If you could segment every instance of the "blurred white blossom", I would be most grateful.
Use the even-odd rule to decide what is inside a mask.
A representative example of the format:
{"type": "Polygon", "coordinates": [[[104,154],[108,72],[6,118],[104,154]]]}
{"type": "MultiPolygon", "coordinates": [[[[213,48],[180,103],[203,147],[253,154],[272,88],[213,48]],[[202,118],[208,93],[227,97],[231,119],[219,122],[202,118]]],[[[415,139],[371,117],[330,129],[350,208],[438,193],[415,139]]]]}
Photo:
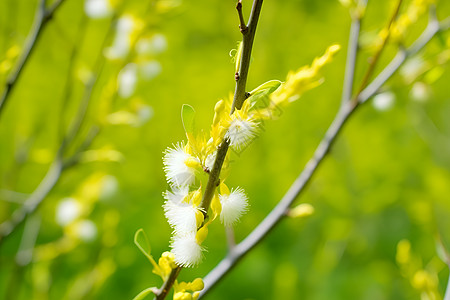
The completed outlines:
{"type": "Polygon", "coordinates": [[[395,100],[395,96],[392,92],[386,91],[388,92],[383,92],[375,96],[372,103],[374,108],[380,111],[385,111],[389,109],[393,106],[395,100]]]}
{"type": "Polygon", "coordinates": [[[430,97],[431,93],[431,89],[429,85],[423,82],[415,82],[412,87],[410,91],[410,98],[418,102],[423,102],[427,101],[430,97]]]}
{"type": "Polygon", "coordinates": [[[96,19],[104,18],[112,15],[113,11],[113,10],[109,1],[110,0],[85,0],[84,5],[85,14],[91,18],[96,19]]]}
{"type": "Polygon", "coordinates": [[[137,42],[136,47],[136,51],[138,54],[145,55],[154,55],[159,54],[165,51],[167,47],[167,41],[164,35],[159,33],[152,35],[152,37],[148,38],[142,38],[137,42]]]}
{"type": "Polygon", "coordinates": [[[118,92],[121,97],[126,98],[132,96],[135,91],[138,78],[137,75],[138,70],[138,66],[134,63],[129,63],[119,72],[118,77],[118,92]]]}
{"type": "Polygon", "coordinates": [[[132,32],[136,29],[137,25],[135,19],[131,16],[125,15],[120,18],[117,23],[116,30],[116,34],[112,46],[106,49],[105,54],[109,59],[121,59],[125,58],[128,54],[130,50],[131,44],[131,36],[132,32]]]}
{"type": "Polygon", "coordinates": [[[76,199],[72,198],[65,198],[61,200],[56,209],[56,222],[61,226],[65,226],[71,223],[79,217],[81,213],[81,205],[76,199]]]}

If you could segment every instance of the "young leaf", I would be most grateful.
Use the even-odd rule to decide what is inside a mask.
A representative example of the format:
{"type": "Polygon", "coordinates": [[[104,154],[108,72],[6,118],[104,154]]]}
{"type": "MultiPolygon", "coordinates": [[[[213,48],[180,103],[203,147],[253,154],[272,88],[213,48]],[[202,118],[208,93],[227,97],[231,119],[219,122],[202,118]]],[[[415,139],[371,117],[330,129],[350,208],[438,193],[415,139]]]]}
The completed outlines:
{"type": "Polygon", "coordinates": [[[151,261],[153,261],[153,258],[150,253],[151,251],[151,249],[149,241],[143,229],[142,228],[138,230],[137,230],[134,237],[134,242],[141,252],[151,261]]]}
{"type": "Polygon", "coordinates": [[[252,106],[258,102],[261,99],[268,96],[276,90],[278,89],[282,82],[278,80],[271,80],[259,86],[250,92],[250,96],[248,99],[252,106]]]}
{"type": "Polygon", "coordinates": [[[153,287],[150,288],[148,288],[140,292],[137,296],[132,299],[135,300],[141,300],[145,298],[145,297],[151,293],[155,294],[156,296],[157,288],[153,287]]]}
{"type": "Polygon", "coordinates": [[[195,111],[192,106],[185,104],[183,104],[182,109],[182,120],[185,131],[187,135],[192,135],[194,132],[194,125],[195,111]]]}

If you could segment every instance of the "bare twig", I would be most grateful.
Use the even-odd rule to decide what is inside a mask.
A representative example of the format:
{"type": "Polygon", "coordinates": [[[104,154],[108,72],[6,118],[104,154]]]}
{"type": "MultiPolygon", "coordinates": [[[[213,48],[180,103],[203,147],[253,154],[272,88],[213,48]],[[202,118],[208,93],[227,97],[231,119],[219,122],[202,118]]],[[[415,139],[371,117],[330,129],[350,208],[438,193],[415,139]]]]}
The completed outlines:
{"type": "Polygon", "coordinates": [[[301,173],[291,186],[285,195],[264,220],[241,242],[204,278],[205,288],[201,293],[200,297],[204,296],[214,285],[234,267],[239,260],[262,240],[281,220],[291,205],[304,189],[326,156],[338,135],[349,118],[355,111],[359,103],[364,103],[375,94],[378,90],[394,73],[399,68],[406,58],[416,53],[424,47],[439,31],[448,29],[450,21],[448,19],[439,23],[435,20],[430,20],[429,24],[427,28],[411,47],[406,50],[400,52],[368,86],[362,90],[355,105],[350,102],[343,103],[321,142],[301,173]]]}
{"type": "Polygon", "coordinates": [[[389,40],[391,30],[390,30],[396,19],[400,10],[401,5],[403,0],[398,0],[395,10],[386,28],[387,32],[387,36],[383,39],[382,43],[377,51],[371,59],[369,65],[369,67],[363,78],[360,86],[357,92],[355,97],[353,98],[353,102],[358,103],[358,97],[362,91],[367,85],[372,76],[378,61],[389,40]]]}
{"type": "MultiPolygon", "coordinates": [[[[361,25],[361,15],[357,14],[352,16],[352,21],[350,30],[346,62],[344,79],[342,95],[342,103],[351,99],[352,95],[356,65],[358,55],[359,43],[359,37],[361,25]]],[[[361,5],[366,5],[367,0],[362,1],[361,5]]]]}
{"type": "Polygon", "coordinates": [[[38,41],[44,29],[48,23],[52,18],[54,14],[64,1],[65,0],[59,0],[55,2],[52,6],[47,9],[45,5],[46,0],[41,0],[38,9],[36,13],[35,20],[33,25],[27,42],[24,51],[20,57],[15,69],[8,78],[3,92],[0,98],[0,117],[3,110],[8,99],[22,73],[22,71],[29,60],[32,53],[36,47],[38,41]]]}
{"type": "Polygon", "coordinates": [[[55,158],[47,173],[41,182],[35,190],[19,209],[13,213],[11,217],[0,225],[0,244],[20,225],[21,225],[30,214],[34,213],[42,202],[53,189],[59,180],[63,171],[75,165],[79,162],[80,153],[86,149],[90,145],[100,129],[94,125],[88,133],[81,145],[73,154],[67,158],[63,157],[69,147],[78,135],[83,124],[92,95],[93,90],[97,82],[104,65],[104,61],[103,50],[113,31],[111,25],[107,34],[106,34],[95,64],[96,75],[91,78],[85,86],[84,92],[74,119],[59,148],[55,158]]]}

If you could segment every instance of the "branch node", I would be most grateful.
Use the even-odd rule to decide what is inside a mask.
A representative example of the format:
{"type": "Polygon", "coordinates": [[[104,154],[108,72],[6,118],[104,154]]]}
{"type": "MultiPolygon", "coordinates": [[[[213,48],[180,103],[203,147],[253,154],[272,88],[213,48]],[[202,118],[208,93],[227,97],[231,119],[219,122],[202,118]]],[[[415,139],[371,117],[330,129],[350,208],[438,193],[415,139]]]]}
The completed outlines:
{"type": "Polygon", "coordinates": [[[239,19],[240,25],[239,23],[239,28],[241,33],[244,34],[248,31],[248,27],[246,26],[242,11],[242,0],[239,0],[236,5],[236,8],[238,12],[239,19]]]}

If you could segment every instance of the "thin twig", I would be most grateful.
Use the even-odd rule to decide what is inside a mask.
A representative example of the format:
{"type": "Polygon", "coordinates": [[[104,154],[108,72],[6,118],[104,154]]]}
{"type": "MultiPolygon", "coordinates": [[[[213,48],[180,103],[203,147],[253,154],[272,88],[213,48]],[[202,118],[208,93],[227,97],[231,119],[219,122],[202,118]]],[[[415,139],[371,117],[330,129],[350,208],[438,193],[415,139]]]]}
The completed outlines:
{"type": "Polygon", "coordinates": [[[386,28],[387,34],[382,43],[377,51],[371,59],[369,65],[369,67],[363,78],[360,86],[353,100],[355,104],[358,102],[358,97],[362,91],[367,85],[372,76],[378,61],[389,40],[391,30],[390,30],[396,19],[400,10],[401,5],[403,0],[398,0],[395,10],[386,28]]]}
{"type": "Polygon", "coordinates": [[[41,0],[38,9],[36,13],[35,20],[33,25],[27,42],[24,50],[17,64],[15,69],[8,78],[3,92],[0,98],[0,117],[6,103],[8,99],[22,73],[22,71],[29,60],[32,53],[36,47],[38,41],[42,34],[43,30],[52,18],[54,14],[64,1],[65,0],[59,0],[54,3],[50,8],[46,9],[45,4],[46,0],[41,0]]]}
{"type": "Polygon", "coordinates": [[[240,24],[239,25],[240,30],[242,33],[246,32],[247,28],[244,18],[242,10],[242,2],[243,1],[239,0],[236,6],[236,8],[238,12],[239,20],[240,24]]]}
{"type": "MultiPolygon", "coordinates": [[[[216,266],[213,270],[208,273],[204,279],[205,287],[200,296],[201,297],[207,294],[216,283],[232,269],[240,259],[254,247],[279,223],[293,202],[302,192],[326,156],[338,135],[349,118],[354,112],[359,105],[354,105],[350,102],[346,102],[340,108],[335,118],[325,134],[319,145],[316,149],[313,156],[308,162],[303,170],[280,201],[263,221],[216,266]]],[[[411,47],[404,51],[400,51],[401,60],[396,56],[391,62],[360,94],[358,98],[360,103],[364,103],[375,94],[378,90],[393,74],[401,65],[406,58],[416,53],[424,47],[438,31],[448,29],[450,21],[446,20],[440,23],[431,20],[427,28],[411,47]]]]}
{"type": "Polygon", "coordinates": [[[174,269],[173,268],[170,274],[168,279],[163,283],[163,285],[158,293],[155,298],[157,300],[164,300],[167,295],[170,291],[172,287],[182,268],[183,267],[178,267],[174,269]]]}
{"type": "MultiPolygon", "coordinates": [[[[352,96],[353,87],[354,83],[354,79],[358,54],[359,44],[359,39],[362,17],[360,14],[354,14],[352,17],[348,46],[346,63],[343,87],[342,96],[341,102],[343,103],[350,100],[352,96]]],[[[366,5],[367,0],[362,1],[361,5],[366,5]]]]}
{"type": "Polygon", "coordinates": [[[81,146],[68,158],[62,158],[66,151],[78,135],[83,124],[92,95],[93,90],[97,82],[104,65],[105,61],[103,50],[113,31],[110,25],[110,28],[106,35],[96,61],[95,65],[96,75],[88,81],[85,87],[84,92],[77,111],[72,123],[61,144],[58,150],[55,158],[47,173],[41,182],[35,190],[19,209],[13,213],[11,217],[0,225],[0,246],[6,237],[10,236],[18,226],[22,224],[29,215],[35,212],[42,202],[53,189],[59,180],[63,171],[75,165],[79,162],[80,152],[92,143],[93,138],[97,135],[99,129],[96,125],[92,127],[81,146]]]}

